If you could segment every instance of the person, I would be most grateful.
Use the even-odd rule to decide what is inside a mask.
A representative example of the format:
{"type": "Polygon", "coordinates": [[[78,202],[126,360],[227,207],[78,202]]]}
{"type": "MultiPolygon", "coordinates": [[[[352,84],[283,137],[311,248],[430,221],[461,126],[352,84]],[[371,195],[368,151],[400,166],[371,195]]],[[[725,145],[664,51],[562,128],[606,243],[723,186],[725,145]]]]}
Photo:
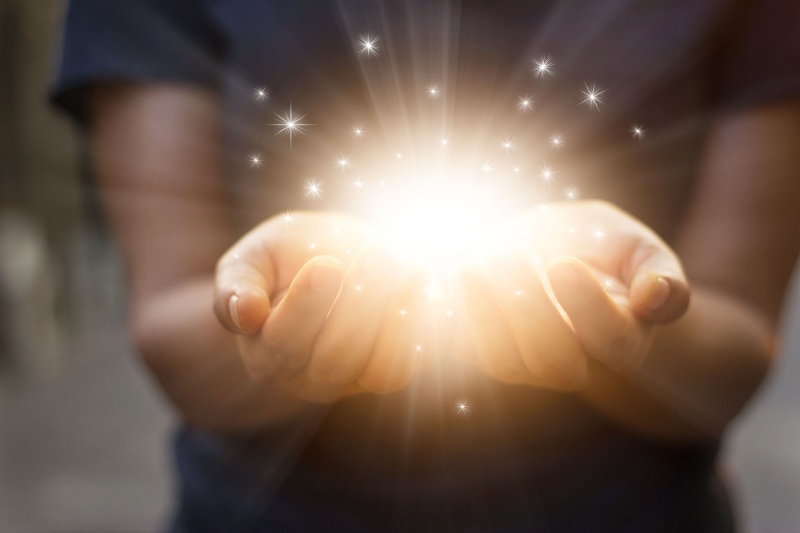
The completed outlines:
{"type": "Polygon", "coordinates": [[[800,121],[800,8],[788,2],[627,2],[296,2],[149,0],[122,2],[74,0],[70,6],[55,100],[88,126],[95,179],[130,273],[131,330],[142,357],[183,419],[174,444],[179,491],[173,531],[734,531],[733,513],[715,463],[724,431],[761,383],[775,356],[775,327],[800,240],[797,216],[800,121]],[[425,301],[425,272],[374,238],[374,225],[351,210],[342,183],[327,180],[328,200],[296,195],[305,178],[320,171],[350,135],[350,120],[375,134],[358,154],[401,148],[413,154],[444,123],[452,130],[453,144],[473,148],[512,130],[529,165],[546,155],[563,180],[594,201],[555,201],[555,186],[535,189],[549,202],[546,228],[537,209],[522,210],[507,223],[518,240],[515,250],[489,256],[487,262],[461,261],[450,276],[457,304],[451,324],[425,301]],[[544,229],[574,226],[581,231],[543,239],[544,229]]]}

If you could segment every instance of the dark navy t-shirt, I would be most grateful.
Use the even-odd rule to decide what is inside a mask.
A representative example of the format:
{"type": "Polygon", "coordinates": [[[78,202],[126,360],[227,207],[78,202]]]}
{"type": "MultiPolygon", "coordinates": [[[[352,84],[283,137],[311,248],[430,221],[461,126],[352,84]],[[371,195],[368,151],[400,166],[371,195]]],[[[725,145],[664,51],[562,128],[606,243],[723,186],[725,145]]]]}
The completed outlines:
{"type": "MultiPolygon", "coordinates": [[[[707,124],[721,114],[800,95],[800,6],[786,1],[663,0],[444,2],[409,0],[402,2],[268,0],[74,0],[70,7],[56,100],[85,120],[88,86],[108,81],[196,84],[221,94],[225,109],[226,153],[231,189],[248,203],[245,225],[305,201],[296,191],[298,179],[337,157],[341,139],[357,123],[373,134],[369,150],[418,149],[419,139],[442,134],[435,126],[446,122],[454,142],[469,145],[478,134],[499,139],[510,130],[526,146],[542,146],[556,132],[569,141],[562,150],[548,152],[549,162],[586,197],[606,198],[635,214],[669,240],[696,175],[707,124]],[[290,106],[305,113],[314,133],[295,137],[291,150],[272,125],[290,106]],[[358,38],[379,35],[377,58],[358,54],[358,38]],[[588,112],[581,93],[594,85],[601,91],[602,107],[588,112]],[[535,75],[531,59],[552,58],[554,74],[535,75]],[[447,105],[435,107],[423,91],[435,85],[447,105]],[[535,101],[530,114],[518,108],[518,99],[530,94],[535,101]],[[632,138],[630,128],[637,123],[646,128],[646,138],[632,138]],[[253,166],[247,156],[259,152],[269,165],[253,166]],[[261,87],[270,98],[256,98],[261,87]]],[[[408,390],[382,397],[363,395],[310,411],[291,423],[244,438],[181,429],[174,442],[179,491],[175,531],[575,531],[732,531],[733,525],[725,494],[715,474],[716,448],[668,445],[628,433],[592,411],[574,394],[500,384],[456,366],[436,367],[418,377],[408,390]],[[472,412],[461,417],[452,406],[468,397],[472,412]]],[[[327,206],[342,207],[335,190],[328,190],[327,206]]],[[[538,188],[543,200],[562,191],[538,188]]]]}

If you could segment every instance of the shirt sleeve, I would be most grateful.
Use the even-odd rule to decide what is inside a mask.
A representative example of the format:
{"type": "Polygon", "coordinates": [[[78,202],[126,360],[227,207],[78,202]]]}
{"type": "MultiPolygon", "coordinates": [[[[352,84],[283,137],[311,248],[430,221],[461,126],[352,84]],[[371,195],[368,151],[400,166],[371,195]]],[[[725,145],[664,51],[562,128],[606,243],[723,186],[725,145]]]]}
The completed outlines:
{"type": "Polygon", "coordinates": [[[92,84],[111,81],[134,82],[174,82],[195,84],[216,90],[221,83],[224,40],[204,0],[71,0],[66,16],[60,66],[52,92],[52,100],[83,123],[87,117],[87,90],[92,84]]]}
{"type": "Polygon", "coordinates": [[[729,26],[715,62],[712,74],[713,84],[713,95],[719,109],[723,111],[793,98],[800,97],[800,2],[789,0],[751,0],[739,10],[729,26]]]}

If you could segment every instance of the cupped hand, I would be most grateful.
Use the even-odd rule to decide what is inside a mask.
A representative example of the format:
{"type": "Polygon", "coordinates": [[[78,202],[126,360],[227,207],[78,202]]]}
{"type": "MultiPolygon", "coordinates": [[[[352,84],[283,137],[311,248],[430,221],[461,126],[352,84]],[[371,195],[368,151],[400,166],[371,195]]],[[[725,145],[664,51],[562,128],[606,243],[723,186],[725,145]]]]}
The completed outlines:
{"type": "Polygon", "coordinates": [[[404,388],[431,353],[425,348],[427,312],[424,290],[427,280],[424,272],[405,264],[389,250],[371,243],[372,230],[365,221],[344,215],[319,212],[294,214],[291,220],[281,217],[269,219],[251,231],[230,249],[219,261],[216,276],[215,311],[223,325],[236,334],[240,355],[253,378],[270,382],[307,401],[328,402],[350,395],[367,392],[384,394],[404,388]]]}
{"type": "Polygon", "coordinates": [[[469,341],[456,348],[460,354],[498,380],[511,383],[527,383],[555,389],[574,390],[584,387],[590,378],[592,365],[597,362],[613,369],[634,369],[647,353],[655,326],[675,321],[683,315],[689,304],[689,288],[679,260],[669,246],[645,225],[613,205],[602,202],[578,202],[548,206],[547,213],[529,212],[515,219],[512,230],[519,237],[516,250],[493,256],[484,264],[470,263],[461,265],[457,272],[456,291],[461,302],[461,336],[469,341]]]}

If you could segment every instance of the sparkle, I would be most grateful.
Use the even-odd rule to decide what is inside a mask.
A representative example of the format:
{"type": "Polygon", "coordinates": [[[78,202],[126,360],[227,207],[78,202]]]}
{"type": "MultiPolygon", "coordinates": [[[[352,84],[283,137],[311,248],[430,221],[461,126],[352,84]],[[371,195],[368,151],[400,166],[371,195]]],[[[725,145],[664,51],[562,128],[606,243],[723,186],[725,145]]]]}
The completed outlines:
{"type": "Polygon", "coordinates": [[[364,186],[364,182],[359,178],[355,178],[353,181],[353,185],[359,192],[364,186]]]}
{"type": "Polygon", "coordinates": [[[594,108],[599,111],[599,104],[604,103],[599,97],[607,90],[598,90],[594,83],[590,88],[588,84],[585,84],[586,89],[582,93],[586,98],[580,103],[582,104],[586,103],[590,109],[594,108]]]}
{"type": "Polygon", "coordinates": [[[578,196],[577,190],[574,188],[570,188],[565,191],[565,195],[568,200],[576,200],[578,196]]]}
{"type": "Polygon", "coordinates": [[[261,167],[263,164],[262,157],[261,159],[261,154],[254,154],[249,157],[249,160],[251,164],[251,168],[254,167],[261,167]]]}
{"type": "Polygon", "coordinates": [[[404,318],[406,317],[408,313],[406,309],[402,309],[399,311],[399,315],[404,318]]]}
{"type": "Polygon", "coordinates": [[[439,89],[438,85],[431,85],[427,87],[426,91],[430,99],[438,98],[441,94],[441,90],[439,89]]]}
{"type": "Polygon", "coordinates": [[[362,285],[358,284],[356,285],[355,285],[354,289],[356,293],[360,293],[363,292],[363,289],[362,285]]]}
{"type": "Polygon", "coordinates": [[[540,174],[542,181],[549,184],[553,182],[553,177],[555,173],[549,165],[543,165],[540,174]]]}
{"type": "Polygon", "coordinates": [[[481,170],[483,173],[487,173],[487,174],[492,172],[493,168],[489,162],[488,161],[481,166],[481,170]]]}
{"type": "Polygon", "coordinates": [[[611,278],[606,278],[603,282],[604,287],[607,289],[611,289],[613,288],[615,284],[613,279],[611,278]]]}
{"type": "Polygon", "coordinates": [[[446,318],[450,319],[451,318],[454,316],[454,312],[452,309],[448,309],[445,313],[446,318]]]}
{"type": "Polygon", "coordinates": [[[592,235],[597,242],[603,241],[607,236],[607,233],[601,228],[596,228],[592,231],[592,235]]]}
{"type": "Polygon", "coordinates": [[[309,251],[316,251],[317,249],[317,244],[316,242],[312,242],[310,243],[309,244],[309,251]]]}
{"type": "Polygon", "coordinates": [[[348,157],[344,156],[340,156],[337,161],[337,166],[341,169],[343,170],[350,166],[350,162],[348,157]]]}
{"type": "Polygon", "coordinates": [[[311,178],[305,180],[305,191],[306,189],[305,197],[308,198],[308,197],[317,198],[321,197],[322,191],[322,183],[317,181],[311,178]]]}
{"type": "Polygon", "coordinates": [[[513,150],[514,149],[514,145],[510,139],[505,139],[502,144],[503,150],[505,152],[509,152],[513,150]]]}
{"type": "Polygon", "coordinates": [[[552,58],[549,56],[544,56],[538,60],[532,59],[534,66],[534,76],[538,78],[547,75],[553,76],[552,68],[553,64],[552,58]]]}
{"type": "Polygon", "coordinates": [[[460,414],[465,414],[469,412],[470,410],[468,403],[465,401],[459,401],[461,402],[456,402],[457,413],[460,414]]]}
{"type": "Polygon", "coordinates": [[[514,166],[512,169],[515,174],[519,174],[521,172],[521,168],[518,166],[514,166]]]}
{"type": "Polygon", "coordinates": [[[418,354],[419,354],[423,353],[424,349],[423,345],[421,344],[416,344],[414,347],[415,353],[418,354]]]}
{"type": "Polygon", "coordinates": [[[645,130],[639,125],[633,125],[630,131],[633,137],[640,139],[644,136],[645,132],[645,130]]]}
{"type": "Polygon", "coordinates": [[[360,138],[364,136],[365,132],[365,131],[362,126],[355,126],[352,130],[352,132],[354,136],[354,138],[360,138]]]}
{"type": "Polygon", "coordinates": [[[260,88],[256,88],[254,89],[255,97],[257,101],[263,101],[268,99],[269,95],[266,89],[266,87],[262,87],[260,88]]]}
{"type": "Polygon", "coordinates": [[[445,136],[441,136],[438,140],[439,145],[443,148],[446,148],[452,146],[451,142],[449,138],[445,136]]]}
{"type": "Polygon", "coordinates": [[[560,148],[563,144],[563,140],[562,140],[560,135],[553,135],[555,136],[551,136],[549,141],[552,148],[560,148]]]}
{"type": "Polygon", "coordinates": [[[281,218],[285,223],[287,227],[294,219],[294,217],[291,212],[287,209],[282,215],[281,218]]]}
{"type": "Polygon", "coordinates": [[[304,127],[311,124],[301,122],[306,115],[302,115],[298,116],[294,114],[292,106],[290,105],[290,110],[282,115],[275,114],[279,122],[270,125],[280,128],[276,135],[285,133],[289,135],[290,142],[290,146],[295,134],[304,134],[304,127]]]}
{"type": "Polygon", "coordinates": [[[520,289],[516,289],[518,290],[515,290],[514,294],[517,298],[521,298],[523,295],[524,294],[522,290],[520,289]]]}
{"type": "Polygon", "coordinates": [[[374,56],[378,55],[379,46],[377,44],[380,39],[380,36],[372,36],[368,33],[359,36],[359,38],[356,44],[359,48],[358,55],[374,56]]]}
{"type": "Polygon", "coordinates": [[[402,152],[396,152],[394,155],[395,159],[398,160],[402,160],[404,156],[403,156],[402,152]]]}
{"type": "Polygon", "coordinates": [[[527,111],[532,110],[534,101],[532,97],[528,95],[518,97],[517,107],[519,111],[527,111]]]}

